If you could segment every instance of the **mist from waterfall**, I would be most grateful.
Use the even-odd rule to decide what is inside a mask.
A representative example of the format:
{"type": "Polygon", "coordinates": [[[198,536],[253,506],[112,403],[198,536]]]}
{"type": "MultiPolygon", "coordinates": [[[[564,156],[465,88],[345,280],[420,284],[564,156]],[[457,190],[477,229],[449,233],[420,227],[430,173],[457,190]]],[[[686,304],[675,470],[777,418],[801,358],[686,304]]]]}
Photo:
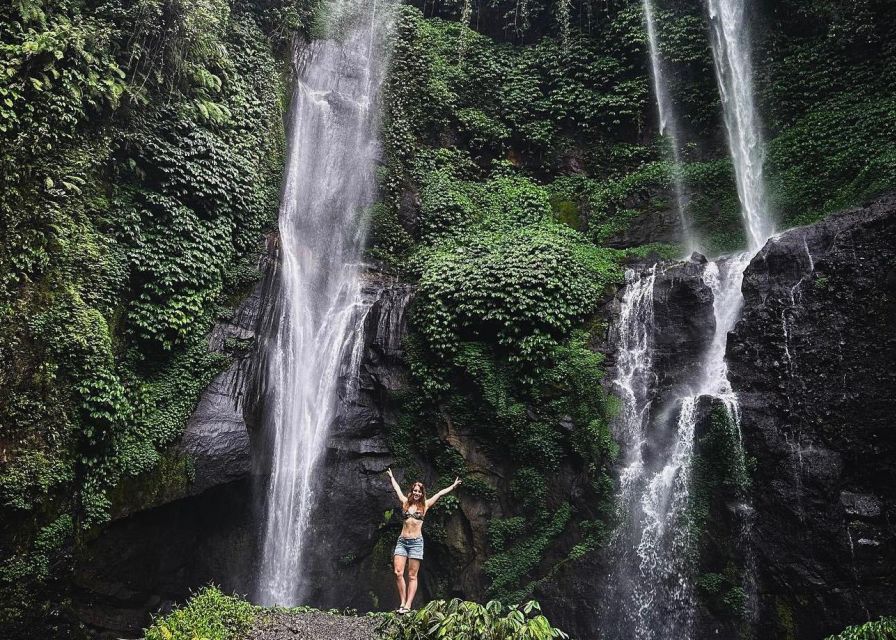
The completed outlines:
{"type": "Polygon", "coordinates": [[[360,267],[366,228],[365,213],[376,197],[375,169],[378,157],[378,97],[387,62],[385,41],[393,21],[389,5],[375,0],[341,0],[328,4],[320,26],[326,37],[299,46],[296,59],[297,79],[291,103],[289,145],[279,219],[281,261],[278,294],[270,335],[265,336],[263,417],[265,473],[269,473],[264,500],[260,558],[254,598],[262,604],[297,605],[307,593],[303,570],[313,538],[314,508],[324,490],[314,480],[339,404],[351,390],[360,361],[364,320],[372,301],[361,292],[360,267]]]}
{"type": "Polygon", "coordinates": [[[678,116],[668,90],[667,72],[660,48],[656,25],[654,0],[643,0],[644,20],[648,37],[648,47],[651,69],[651,76],[655,95],[661,135],[666,137],[670,148],[670,153],[673,164],[673,189],[682,232],[686,255],[690,255],[696,248],[696,242],[692,235],[691,226],[687,210],[682,171],[683,167],[680,142],[678,116]]]}
{"type": "Polygon", "coordinates": [[[693,443],[693,400],[682,407],[673,444],[658,456],[649,453],[658,417],[652,414],[657,382],[653,361],[655,325],[654,295],[658,266],[654,265],[642,274],[630,269],[626,273],[626,286],[620,306],[619,322],[615,329],[618,356],[614,386],[622,401],[621,412],[614,424],[615,436],[622,446],[624,456],[620,473],[619,508],[621,520],[608,550],[613,561],[602,601],[605,630],[609,638],[645,640],[689,637],[693,621],[693,585],[685,580],[690,564],[688,529],[679,523],[679,516],[687,505],[689,468],[693,443]]]}

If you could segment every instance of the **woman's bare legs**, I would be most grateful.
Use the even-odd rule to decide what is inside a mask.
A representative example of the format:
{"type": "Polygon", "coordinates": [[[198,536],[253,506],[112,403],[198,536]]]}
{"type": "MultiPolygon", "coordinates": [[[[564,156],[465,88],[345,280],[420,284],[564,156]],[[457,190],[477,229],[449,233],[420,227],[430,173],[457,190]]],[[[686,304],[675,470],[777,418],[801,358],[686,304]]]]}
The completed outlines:
{"type": "MultiPolygon", "coordinates": [[[[393,562],[396,584],[400,600],[400,607],[404,606],[406,595],[406,585],[404,575],[405,568],[407,560],[407,556],[395,555],[393,558],[393,562]]],[[[415,589],[416,587],[416,578],[415,576],[414,581],[415,589]]],[[[414,574],[416,577],[416,570],[414,574]]]]}
{"type": "Polygon", "coordinates": [[[418,582],[417,577],[421,563],[421,561],[416,559],[410,559],[408,563],[407,597],[403,606],[410,610],[417,590],[418,582]]]}

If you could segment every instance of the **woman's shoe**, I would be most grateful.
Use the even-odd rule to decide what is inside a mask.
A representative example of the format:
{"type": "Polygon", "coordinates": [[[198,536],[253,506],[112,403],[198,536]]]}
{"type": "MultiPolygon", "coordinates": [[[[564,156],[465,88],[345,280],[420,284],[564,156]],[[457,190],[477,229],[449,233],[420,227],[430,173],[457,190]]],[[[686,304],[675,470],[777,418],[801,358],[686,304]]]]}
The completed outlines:
{"type": "Polygon", "coordinates": [[[407,608],[403,606],[400,606],[396,611],[397,614],[402,615],[410,612],[410,609],[407,608]]]}

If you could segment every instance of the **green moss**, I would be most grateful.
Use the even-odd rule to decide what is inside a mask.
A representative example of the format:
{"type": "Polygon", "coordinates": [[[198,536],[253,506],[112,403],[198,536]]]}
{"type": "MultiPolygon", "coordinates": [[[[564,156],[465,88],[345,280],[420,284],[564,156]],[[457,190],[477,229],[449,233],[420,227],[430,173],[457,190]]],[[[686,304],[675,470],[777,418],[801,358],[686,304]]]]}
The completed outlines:
{"type": "Polygon", "coordinates": [[[700,599],[710,610],[724,617],[736,619],[740,619],[745,615],[746,594],[740,583],[740,573],[735,565],[730,565],[725,574],[713,573],[703,573],[697,577],[696,584],[700,599]]]}
{"type": "Polygon", "coordinates": [[[551,206],[554,217],[559,222],[569,227],[578,231],[583,231],[585,226],[581,218],[579,207],[577,202],[571,200],[565,199],[555,195],[551,199],[551,206]]]}
{"type": "Polygon", "coordinates": [[[777,627],[778,632],[782,640],[795,640],[796,636],[796,628],[794,620],[792,606],[780,598],[776,598],[775,604],[775,608],[777,627]]]}

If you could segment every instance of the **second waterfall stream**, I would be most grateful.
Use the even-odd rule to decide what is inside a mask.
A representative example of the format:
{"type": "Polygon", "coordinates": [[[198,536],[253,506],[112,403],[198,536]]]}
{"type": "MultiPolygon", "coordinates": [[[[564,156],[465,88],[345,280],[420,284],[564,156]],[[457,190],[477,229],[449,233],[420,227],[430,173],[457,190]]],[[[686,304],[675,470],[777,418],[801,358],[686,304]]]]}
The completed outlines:
{"type": "Polygon", "coordinates": [[[280,253],[277,294],[263,347],[262,476],[266,481],[255,599],[262,604],[292,606],[303,602],[309,586],[302,580],[313,530],[314,509],[324,488],[315,485],[316,472],[341,399],[361,357],[363,323],[371,302],[361,294],[361,262],[366,232],[365,215],[377,195],[375,171],[379,155],[379,95],[388,62],[387,42],[392,22],[391,4],[380,0],[335,0],[324,5],[317,30],[321,38],[297,46],[296,83],[290,109],[288,151],[279,219],[280,253]]]}
{"type": "MultiPolygon", "coordinates": [[[[725,355],[728,335],[739,318],[743,303],[741,288],[744,272],[755,254],[772,235],[774,227],[768,208],[763,179],[763,149],[758,117],[753,100],[752,71],[746,3],[741,0],[707,0],[710,39],[748,249],[733,256],[705,263],[702,274],[703,283],[713,296],[713,328],[698,368],[675,400],[675,417],[654,407],[657,373],[653,370],[654,290],[658,265],[642,274],[630,270],[620,312],[617,374],[614,385],[622,400],[622,410],[615,429],[624,453],[620,475],[620,523],[612,545],[613,560],[606,579],[612,602],[604,614],[611,638],[635,638],[641,640],[692,639],[696,618],[695,570],[697,562],[694,533],[688,523],[697,404],[702,396],[713,398],[725,408],[731,424],[740,429],[737,397],[729,382],[725,355]]],[[[662,119],[671,111],[660,68],[654,63],[655,89],[662,119]]],[[[657,47],[651,2],[644,2],[653,58],[657,47]]],[[[750,567],[744,567],[745,594],[750,600],[750,567]]],[[[743,466],[743,450],[735,464],[743,466]]],[[[683,207],[678,186],[678,207],[683,207]]],[[[745,603],[748,616],[752,603],[745,603]]]]}

